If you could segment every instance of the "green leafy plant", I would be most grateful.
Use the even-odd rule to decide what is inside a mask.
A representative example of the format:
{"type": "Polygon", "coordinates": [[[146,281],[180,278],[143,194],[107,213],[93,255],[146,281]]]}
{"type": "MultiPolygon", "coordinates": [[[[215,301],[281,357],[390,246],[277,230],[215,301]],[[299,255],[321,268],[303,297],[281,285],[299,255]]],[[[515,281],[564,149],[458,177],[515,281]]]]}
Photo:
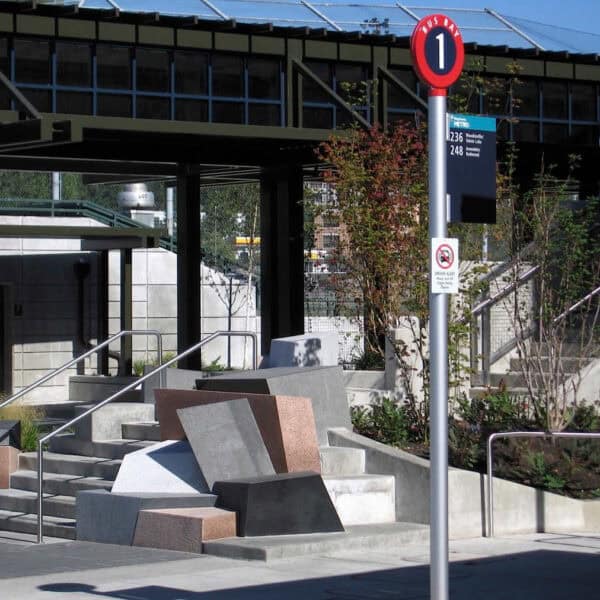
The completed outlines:
{"type": "Polygon", "coordinates": [[[370,407],[351,407],[351,415],[354,428],[357,432],[383,443],[397,447],[401,447],[409,441],[409,427],[405,408],[386,397],[379,400],[370,407]]]}
{"type": "Polygon", "coordinates": [[[40,428],[37,423],[43,418],[43,410],[38,407],[19,404],[17,405],[10,405],[0,409],[0,419],[5,420],[16,420],[20,421],[21,427],[21,449],[24,451],[33,451],[37,449],[37,443],[40,436],[40,428]]]}

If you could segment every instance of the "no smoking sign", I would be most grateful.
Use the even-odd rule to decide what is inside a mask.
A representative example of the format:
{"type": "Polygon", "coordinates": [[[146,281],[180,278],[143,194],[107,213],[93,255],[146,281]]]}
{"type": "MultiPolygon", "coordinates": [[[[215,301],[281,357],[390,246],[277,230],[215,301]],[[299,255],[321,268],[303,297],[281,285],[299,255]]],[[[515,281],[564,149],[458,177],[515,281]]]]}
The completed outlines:
{"type": "Polygon", "coordinates": [[[431,243],[431,294],[457,294],[459,281],[458,258],[458,240],[454,238],[432,238],[431,243]]]}

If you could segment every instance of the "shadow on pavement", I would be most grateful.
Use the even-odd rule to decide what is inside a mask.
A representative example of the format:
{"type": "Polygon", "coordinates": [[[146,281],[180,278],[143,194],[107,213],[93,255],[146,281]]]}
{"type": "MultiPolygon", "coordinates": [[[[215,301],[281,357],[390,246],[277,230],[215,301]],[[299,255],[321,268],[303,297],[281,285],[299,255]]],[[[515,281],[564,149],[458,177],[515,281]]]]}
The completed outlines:
{"type": "MultiPolygon", "coordinates": [[[[67,600],[70,593],[86,594],[91,597],[124,600],[375,600],[421,600],[429,597],[429,570],[427,566],[415,566],[366,572],[360,574],[299,580],[262,585],[234,587],[212,591],[199,591],[155,585],[100,591],[94,586],[83,583],[58,583],[42,585],[38,589],[54,594],[47,597],[67,600]]],[[[452,600],[570,600],[599,598],[597,569],[600,565],[599,553],[585,553],[542,550],[452,563],[450,564],[450,593],[452,600]]],[[[201,585],[207,585],[205,577],[201,585]]]]}

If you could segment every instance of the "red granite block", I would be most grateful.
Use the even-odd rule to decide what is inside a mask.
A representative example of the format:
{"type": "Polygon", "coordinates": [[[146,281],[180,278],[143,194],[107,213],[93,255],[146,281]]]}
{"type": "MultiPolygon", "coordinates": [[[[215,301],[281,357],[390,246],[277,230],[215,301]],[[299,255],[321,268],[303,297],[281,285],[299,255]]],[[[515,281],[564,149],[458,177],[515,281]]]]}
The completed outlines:
{"type": "Polygon", "coordinates": [[[178,440],[185,439],[185,434],[176,413],[177,409],[198,405],[244,398],[248,399],[262,437],[276,472],[285,473],[304,471],[312,471],[320,473],[320,461],[315,423],[311,400],[303,397],[232,392],[164,389],[155,389],[156,417],[160,424],[161,440],[178,440]]]}
{"type": "Polygon", "coordinates": [[[10,475],[18,469],[18,458],[20,451],[12,446],[0,446],[0,489],[5,489],[10,487],[10,475]]]}

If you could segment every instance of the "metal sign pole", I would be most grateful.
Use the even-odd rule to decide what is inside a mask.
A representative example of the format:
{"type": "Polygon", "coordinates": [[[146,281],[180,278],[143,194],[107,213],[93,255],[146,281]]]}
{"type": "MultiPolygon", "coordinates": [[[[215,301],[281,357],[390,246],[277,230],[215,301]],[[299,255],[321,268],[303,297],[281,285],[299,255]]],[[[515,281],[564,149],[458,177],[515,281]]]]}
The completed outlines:
{"type": "MultiPolygon", "coordinates": [[[[430,293],[430,472],[431,482],[430,505],[430,594],[431,600],[447,600],[449,592],[448,573],[448,382],[447,324],[448,304],[447,294],[430,293]]],[[[429,138],[429,239],[447,237],[446,200],[446,91],[432,89],[428,98],[429,112],[428,134],[429,138]]]]}

